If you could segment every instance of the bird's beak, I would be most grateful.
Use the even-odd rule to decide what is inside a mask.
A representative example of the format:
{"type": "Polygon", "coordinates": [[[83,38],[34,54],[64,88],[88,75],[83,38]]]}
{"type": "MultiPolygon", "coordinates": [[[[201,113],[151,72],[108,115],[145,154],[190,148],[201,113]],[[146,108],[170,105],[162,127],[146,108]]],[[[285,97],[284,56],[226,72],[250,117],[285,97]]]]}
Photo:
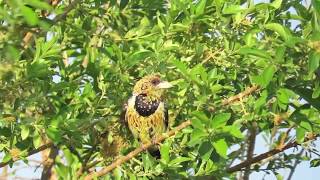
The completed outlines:
{"type": "Polygon", "coordinates": [[[158,88],[163,89],[171,88],[173,85],[170,83],[166,81],[164,81],[160,82],[157,86],[158,88]]]}

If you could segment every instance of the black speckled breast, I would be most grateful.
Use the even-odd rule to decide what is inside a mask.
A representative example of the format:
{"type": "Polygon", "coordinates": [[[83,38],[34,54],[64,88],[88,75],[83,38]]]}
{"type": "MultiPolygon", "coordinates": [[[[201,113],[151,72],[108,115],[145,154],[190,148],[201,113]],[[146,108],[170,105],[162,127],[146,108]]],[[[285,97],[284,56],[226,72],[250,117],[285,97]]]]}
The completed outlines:
{"type": "Polygon", "coordinates": [[[137,95],[135,101],[135,108],[139,115],[146,117],[152,115],[157,109],[160,103],[159,101],[150,101],[152,102],[147,101],[147,100],[145,95],[137,95]]]}

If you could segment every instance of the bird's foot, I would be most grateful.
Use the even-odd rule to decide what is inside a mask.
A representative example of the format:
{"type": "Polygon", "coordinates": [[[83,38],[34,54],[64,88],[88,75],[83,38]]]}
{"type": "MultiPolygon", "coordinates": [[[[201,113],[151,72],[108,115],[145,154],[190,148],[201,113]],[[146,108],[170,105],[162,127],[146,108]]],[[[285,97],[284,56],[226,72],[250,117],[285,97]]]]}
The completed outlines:
{"type": "Polygon", "coordinates": [[[152,140],[152,144],[156,145],[160,145],[160,142],[158,142],[156,137],[153,137],[152,140]]]}

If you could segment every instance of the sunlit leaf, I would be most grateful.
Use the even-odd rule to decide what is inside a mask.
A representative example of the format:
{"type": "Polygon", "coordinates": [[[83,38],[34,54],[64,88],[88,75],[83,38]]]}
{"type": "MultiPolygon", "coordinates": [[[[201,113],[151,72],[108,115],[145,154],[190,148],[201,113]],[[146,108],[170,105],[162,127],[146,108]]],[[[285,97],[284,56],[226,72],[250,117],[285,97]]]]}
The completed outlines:
{"type": "Polygon", "coordinates": [[[30,25],[32,26],[37,24],[39,20],[37,14],[30,8],[26,6],[21,6],[20,8],[21,12],[24,17],[26,22],[30,25]]]}
{"type": "Polygon", "coordinates": [[[220,139],[220,140],[214,142],[213,145],[216,151],[221,157],[226,158],[227,158],[227,152],[228,146],[225,140],[224,139],[220,139]]]}

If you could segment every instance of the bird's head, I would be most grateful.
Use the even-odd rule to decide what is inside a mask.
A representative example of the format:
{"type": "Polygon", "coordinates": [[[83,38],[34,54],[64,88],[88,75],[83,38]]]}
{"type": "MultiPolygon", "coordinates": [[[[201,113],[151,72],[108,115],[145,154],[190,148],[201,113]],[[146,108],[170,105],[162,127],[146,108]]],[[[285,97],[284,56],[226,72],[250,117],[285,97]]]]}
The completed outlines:
{"type": "Polygon", "coordinates": [[[144,77],[137,82],[134,87],[133,94],[136,95],[144,94],[145,95],[152,101],[156,100],[160,100],[162,96],[164,89],[166,89],[172,87],[172,86],[169,82],[165,81],[162,81],[159,75],[150,75],[144,77]]]}

